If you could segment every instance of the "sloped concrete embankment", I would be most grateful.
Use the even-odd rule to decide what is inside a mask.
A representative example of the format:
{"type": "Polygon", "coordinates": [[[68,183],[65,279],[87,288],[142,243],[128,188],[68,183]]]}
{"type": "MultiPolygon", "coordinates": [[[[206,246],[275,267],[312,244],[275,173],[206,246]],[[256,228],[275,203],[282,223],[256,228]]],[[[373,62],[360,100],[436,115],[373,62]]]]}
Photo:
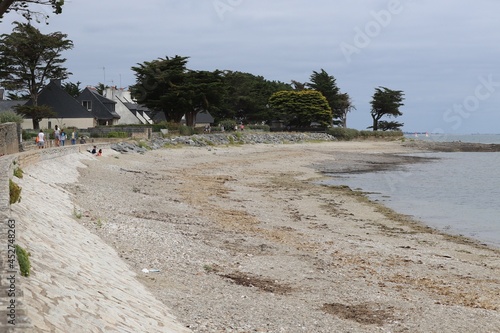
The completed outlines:
{"type": "Polygon", "coordinates": [[[64,184],[77,182],[78,167],[85,167],[81,160],[96,158],[86,153],[87,145],[33,151],[2,157],[0,163],[2,170],[0,181],[2,232],[0,238],[2,273],[2,288],[0,332],[189,332],[145,287],[136,280],[135,275],[111,247],[78,223],[78,214],[72,204],[70,194],[64,190],[64,184]],[[16,242],[31,253],[32,275],[26,278],[16,274],[16,326],[10,325],[5,319],[7,315],[6,306],[10,299],[5,297],[7,288],[6,270],[7,246],[7,220],[15,221],[16,242]],[[8,183],[10,177],[22,187],[21,202],[9,206],[8,183]],[[21,180],[13,176],[13,169],[18,166],[23,169],[24,175],[21,180]]]}

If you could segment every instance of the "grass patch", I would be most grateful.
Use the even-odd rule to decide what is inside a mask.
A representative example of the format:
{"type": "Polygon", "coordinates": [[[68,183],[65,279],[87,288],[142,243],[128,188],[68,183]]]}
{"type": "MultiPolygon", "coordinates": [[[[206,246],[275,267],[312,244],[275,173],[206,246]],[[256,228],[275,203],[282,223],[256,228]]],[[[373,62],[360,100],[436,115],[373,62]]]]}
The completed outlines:
{"type": "Polygon", "coordinates": [[[21,168],[17,167],[14,171],[13,175],[14,173],[14,177],[15,176],[18,178],[23,178],[23,170],[21,168]]]}
{"type": "Polygon", "coordinates": [[[16,254],[20,269],[21,275],[27,277],[30,275],[30,270],[31,266],[29,258],[30,254],[30,253],[20,246],[16,244],[15,246],[16,254]]]}
{"type": "Polygon", "coordinates": [[[210,273],[215,272],[217,271],[215,267],[211,265],[207,264],[206,263],[203,267],[203,269],[204,269],[206,273],[210,273]]]}
{"type": "Polygon", "coordinates": [[[21,201],[21,187],[14,182],[10,179],[9,180],[9,186],[10,204],[12,204],[17,203],[21,201]]]}
{"type": "Polygon", "coordinates": [[[144,141],[138,141],[137,144],[140,148],[143,148],[148,150],[152,150],[152,148],[144,141]]]}

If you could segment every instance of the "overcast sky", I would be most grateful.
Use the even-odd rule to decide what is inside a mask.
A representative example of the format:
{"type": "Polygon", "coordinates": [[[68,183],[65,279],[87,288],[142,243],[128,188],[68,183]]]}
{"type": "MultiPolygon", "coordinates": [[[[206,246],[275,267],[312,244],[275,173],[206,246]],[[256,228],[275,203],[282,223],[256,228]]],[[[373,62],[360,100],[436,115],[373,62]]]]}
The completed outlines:
{"type": "MultiPolygon", "coordinates": [[[[419,131],[453,133],[500,133],[500,0],[336,0],[114,0],[66,0],[62,15],[50,15],[48,27],[41,23],[38,28],[45,33],[62,31],[74,42],[74,49],[65,53],[67,67],[73,74],[68,81],[90,86],[100,82],[125,88],[136,82],[131,66],[161,57],[178,55],[190,57],[187,68],[198,70],[234,70],[260,75],[269,80],[308,82],[312,72],[323,69],[335,77],[339,88],[350,95],[356,108],[348,117],[348,127],[362,129],[371,125],[370,101],[377,86],[404,91],[406,100],[402,108],[403,116],[397,119],[405,124],[404,130],[410,132],[419,131]]],[[[9,13],[1,24],[2,33],[9,33],[12,28],[8,21],[22,20],[16,13],[9,13]]]]}

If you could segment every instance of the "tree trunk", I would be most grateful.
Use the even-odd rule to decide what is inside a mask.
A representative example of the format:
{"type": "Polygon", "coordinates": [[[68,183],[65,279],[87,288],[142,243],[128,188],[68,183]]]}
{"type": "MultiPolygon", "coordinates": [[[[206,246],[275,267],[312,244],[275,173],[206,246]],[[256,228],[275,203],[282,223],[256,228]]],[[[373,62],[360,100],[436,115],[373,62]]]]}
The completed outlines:
{"type": "Polygon", "coordinates": [[[378,129],[378,119],[376,117],[372,116],[373,120],[373,131],[377,131],[378,129]]]}
{"type": "Polygon", "coordinates": [[[37,130],[40,129],[39,121],[38,120],[33,118],[33,120],[32,118],[33,129],[37,130]]]}
{"type": "Polygon", "coordinates": [[[196,126],[195,125],[195,124],[196,115],[198,112],[194,110],[192,111],[186,112],[185,117],[186,121],[186,125],[192,127],[196,126]]]}
{"type": "Polygon", "coordinates": [[[9,8],[13,3],[16,0],[4,0],[0,1],[0,17],[4,17],[3,16],[9,8]]]}

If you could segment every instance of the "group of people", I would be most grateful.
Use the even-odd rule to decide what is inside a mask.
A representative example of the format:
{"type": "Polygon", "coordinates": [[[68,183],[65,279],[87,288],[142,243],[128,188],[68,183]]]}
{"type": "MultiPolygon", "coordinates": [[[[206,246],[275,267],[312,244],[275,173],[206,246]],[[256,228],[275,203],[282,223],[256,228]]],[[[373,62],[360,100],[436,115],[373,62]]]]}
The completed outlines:
{"type": "Polygon", "coordinates": [[[90,153],[97,156],[102,156],[102,149],[97,150],[97,147],[94,145],[92,150],[89,150],[90,153]]]}
{"type": "MultiPolygon", "coordinates": [[[[53,133],[54,135],[54,143],[56,147],[63,146],[64,146],[66,141],[68,137],[66,133],[63,129],[60,129],[58,125],[55,125],[55,128],[53,133]]],[[[35,140],[39,149],[44,148],[46,139],[45,134],[41,128],[40,131],[37,136],[35,140]]],[[[74,145],[76,144],[77,136],[76,130],[73,130],[71,134],[71,144],[74,145]]]]}

